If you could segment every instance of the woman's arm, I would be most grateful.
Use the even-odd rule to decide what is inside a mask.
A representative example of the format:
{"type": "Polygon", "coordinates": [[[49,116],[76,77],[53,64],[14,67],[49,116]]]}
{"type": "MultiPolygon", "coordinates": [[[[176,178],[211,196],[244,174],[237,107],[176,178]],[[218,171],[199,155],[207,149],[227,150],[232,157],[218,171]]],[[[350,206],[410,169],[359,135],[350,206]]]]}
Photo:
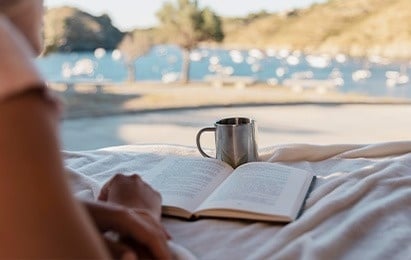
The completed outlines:
{"type": "Polygon", "coordinates": [[[37,71],[32,61],[32,51],[22,35],[13,26],[6,18],[0,15],[0,258],[16,259],[23,258],[107,258],[108,254],[88,216],[73,198],[65,181],[57,134],[57,123],[56,108],[47,97],[41,76],[37,71]]]}
{"type": "Polygon", "coordinates": [[[161,226],[156,222],[122,208],[93,207],[93,220],[99,220],[93,223],[90,217],[73,197],[63,174],[63,166],[58,139],[56,107],[47,95],[43,82],[32,61],[30,48],[17,30],[0,14],[0,258],[12,259],[23,258],[108,259],[109,255],[94,224],[101,228],[129,234],[136,240],[141,240],[143,245],[150,249],[158,249],[154,255],[160,258],[167,258],[169,254],[166,245],[166,237],[161,226]]]}
{"type": "Polygon", "coordinates": [[[108,255],[94,227],[86,214],[73,198],[64,178],[62,161],[60,154],[57,133],[57,122],[55,112],[41,90],[32,90],[17,95],[0,102],[0,217],[1,222],[0,241],[0,258],[101,258],[107,258],[108,255]]]}
{"type": "MultiPolygon", "coordinates": [[[[58,145],[56,116],[52,105],[41,90],[34,89],[0,102],[0,164],[2,168],[0,172],[0,207],[5,210],[0,210],[0,245],[7,250],[0,250],[0,258],[54,258],[58,257],[71,258],[88,258],[107,259],[108,255],[99,235],[93,224],[102,232],[112,231],[129,238],[132,243],[143,247],[124,246],[120,243],[106,243],[114,256],[138,255],[143,251],[158,259],[170,259],[170,254],[167,244],[167,235],[159,221],[161,201],[158,193],[152,194],[150,189],[144,185],[138,190],[128,192],[130,201],[139,201],[145,210],[135,210],[136,203],[132,203],[133,208],[106,203],[84,202],[89,214],[84,213],[81,207],[74,201],[63,175],[63,167],[58,145]],[[93,225],[89,219],[91,215],[93,225]],[[134,197],[137,193],[139,198],[134,197]]],[[[106,195],[111,197],[116,185],[105,186],[106,195]]]]}

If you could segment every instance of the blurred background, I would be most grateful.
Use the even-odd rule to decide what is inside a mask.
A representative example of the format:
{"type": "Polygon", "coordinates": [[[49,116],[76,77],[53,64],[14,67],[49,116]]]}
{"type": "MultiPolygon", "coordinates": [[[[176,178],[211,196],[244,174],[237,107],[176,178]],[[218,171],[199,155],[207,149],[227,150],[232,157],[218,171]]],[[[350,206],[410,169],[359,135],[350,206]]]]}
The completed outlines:
{"type": "MultiPolygon", "coordinates": [[[[203,0],[199,1],[177,0],[144,2],[92,0],[85,1],[45,0],[45,52],[36,61],[50,86],[62,99],[66,106],[62,128],[63,145],[65,149],[76,150],[93,149],[116,145],[143,143],[162,143],[194,145],[195,134],[201,127],[211,125],[221,117],[236,115],[254,117],[259,123],[262,146],[296,142],[313,143],[364,143],[407,139],[410,125],[406,120],[410,111],[411,83],[409,79],[411,55],[411,2],[407,0],[323,0],[265,1],[203,0]]],[[[211,147],[213,142],[211,137],[206,143],[211,147]]]]}

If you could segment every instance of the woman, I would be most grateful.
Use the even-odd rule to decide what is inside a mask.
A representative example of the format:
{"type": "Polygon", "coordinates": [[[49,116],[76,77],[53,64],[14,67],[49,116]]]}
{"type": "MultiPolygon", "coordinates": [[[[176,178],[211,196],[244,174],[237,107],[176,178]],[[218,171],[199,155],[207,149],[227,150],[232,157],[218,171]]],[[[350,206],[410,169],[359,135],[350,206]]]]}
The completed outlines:
{"type": "Polygon", "coordinates": [[[170,258],[167,246],[168,235],[160,223],[160,196],[137,177],[116,176],[103,187],[100,199],[104,202],[78,202],[72,195],[63,174],[63,166],[58,139],[58,104],[48,93],[43,80],[31,59],[40,52],[42,47],[41,35],[43,8],[43,0],[0,0],[0,208],[0,258],[60,258],[107,259],[110,255],[116,258],[135,258],[146,252],[149,257],[162,258],[170,258]],[[107,231],[117,234],[114,238],[106,235],[107,231]]]}

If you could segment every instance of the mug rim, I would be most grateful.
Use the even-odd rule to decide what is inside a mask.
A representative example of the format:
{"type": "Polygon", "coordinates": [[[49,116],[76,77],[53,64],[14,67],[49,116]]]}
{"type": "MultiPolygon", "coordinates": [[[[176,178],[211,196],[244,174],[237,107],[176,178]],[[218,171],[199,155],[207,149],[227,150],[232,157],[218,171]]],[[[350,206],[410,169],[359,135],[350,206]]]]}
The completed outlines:
{"type": "Polygon", "coordinates": [[[246,125],[251,124],[255,121],[254,120],[248,117],[226,117],[228,118],[223,118],[219,120],[214,124],[217,125],[224,125],[229,126],[246,125]]]}

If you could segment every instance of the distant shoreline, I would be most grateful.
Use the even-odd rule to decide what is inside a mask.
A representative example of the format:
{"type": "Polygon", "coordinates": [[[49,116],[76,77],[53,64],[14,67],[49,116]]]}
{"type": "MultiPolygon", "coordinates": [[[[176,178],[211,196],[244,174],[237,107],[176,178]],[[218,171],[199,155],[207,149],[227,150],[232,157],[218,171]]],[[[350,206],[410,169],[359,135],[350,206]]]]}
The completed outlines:
{"type": "MultiPolygon", "coordinates": [[[[328,56],[333,57],[340,54],[344,55],[350,59],[357,59],[361,60],[365,59],[369,59],[370,55],[364,53],[360,55],[352,55],[348,52],[340,51],[336,53],[318,50],[304,50],[288,48],[279,46],[267,45],[256,45],[244,43],[200,43],[198,47],[192,50],[196,50],[204,48],[212,50],[227,50],[225,51],[236,50],[245,51],[254,49],[263,50],[268,50],[272,49],[276,51],[287,50],[291,53],[295,51],[301,52],[304,55],[324,55],[328,56]]],[[[396,64],[407,63],[411,63],[411,55],[407,55],[396,57],[386,57],[381,54],[375,54],[370,56],[375,56],[386,60],[387,62],[396,64]]],[[[72,50],[64,51],[51,51],[43,52],[40,56],[40,58],[45,57],[49,55],[55,54],[86,53],[91,53],[100,48],[95,47],[97,48],[92,50],[70,51],[72,50]]],[[[180,48],[178,45],[170,43],[160,43],[152,46],[174,46],[180,48]]],[[[115,48],[111,48],[103,50],[107,51],[111,51],[118,50],[115,48]]]]}
{"type": "Polygon", "coordinates": [[[197,82],[184,85],[177,83],[167,84],[151,82],[142,83],[107,83],[101,84],[79,83],[72,86],[73,89],[66,90],[66,85],[59,83],[50,83],[50,87],[62,100],[65,106],[64,119],[70,119],[90,117],[100,117],[127,114],[188,109],[202,109],[218,107],[278,106],[313,105],[321,105],[328,106],[354,104],[384,104],[411,105],[411,99],[384,97],[374,97],[357,94],[340,93],[336,91],[331,91],[319,93],[314,90],[307,90],[296,92],[288,88],[280,86],[271,86],[259,83],[243,88],[237,88],[233,86],[227,86],[216,88],[204,82],[197,82]]]}

